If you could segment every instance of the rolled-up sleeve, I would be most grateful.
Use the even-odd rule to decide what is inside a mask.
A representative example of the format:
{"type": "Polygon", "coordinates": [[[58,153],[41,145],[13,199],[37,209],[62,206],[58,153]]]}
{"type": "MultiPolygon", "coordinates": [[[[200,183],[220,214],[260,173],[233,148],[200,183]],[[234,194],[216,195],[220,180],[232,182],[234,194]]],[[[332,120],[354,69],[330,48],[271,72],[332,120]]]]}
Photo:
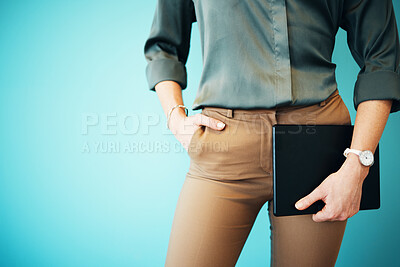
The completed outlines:
{"type": "Polygon", "coordinates": [[[399,68],[400,54],[399,35],[393,5],[391,0],[350,0],[344,2],[342,19],[340,25],[347,33],[347,42],[351,53],[357,63],[361,69],[358,74],[354,89],[353,103],[356,110],[360,103],[367,100],[381,100],[392,99],[393,102],[390,113],[395,112],[400,110],[400,72],[399,68]]]}
{"type": "Polygon", "coordinates": [[[149,36],[145,42],[144,49],[145,58],[147,62],[146,73],[149,89],[155,92],[155,85],[161,81],[170,80],[177,82],[184,90],[187,86],[187,79],[186,64],[189,53],[192,23],[196,21],[194,6],[192,0],[158,0],[149,36]]]}

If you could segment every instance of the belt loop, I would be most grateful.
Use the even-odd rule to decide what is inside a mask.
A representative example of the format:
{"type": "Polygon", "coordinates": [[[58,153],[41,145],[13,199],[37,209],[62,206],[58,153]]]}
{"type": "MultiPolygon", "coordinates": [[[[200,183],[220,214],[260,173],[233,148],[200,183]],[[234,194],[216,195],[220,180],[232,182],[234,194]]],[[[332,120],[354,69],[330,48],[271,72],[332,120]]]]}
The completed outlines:
{"type": "Polygon", "coordinates": [[[226,115],[227,117],[232,118],[233,116],[233,109],[227,109],[226,112],[227,110],[226,115]]]}

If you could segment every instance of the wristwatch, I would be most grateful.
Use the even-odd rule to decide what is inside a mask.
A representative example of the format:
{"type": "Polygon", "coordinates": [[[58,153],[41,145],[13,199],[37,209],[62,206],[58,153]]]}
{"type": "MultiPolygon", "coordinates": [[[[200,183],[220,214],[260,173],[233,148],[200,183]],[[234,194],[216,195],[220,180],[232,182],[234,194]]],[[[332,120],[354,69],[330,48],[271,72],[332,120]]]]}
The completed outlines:
{"type": "Polygon", "coordinates": [[[374,161],[374,157],[373,153],[369,150],[363,150],[363,151],[355,149],[346,148],[343,154],[346,158],[348,154],[349,153],[353,153],[359,156],[359,159],[362,165],[369,167],[369,166],[373,165],[374,161]]]}

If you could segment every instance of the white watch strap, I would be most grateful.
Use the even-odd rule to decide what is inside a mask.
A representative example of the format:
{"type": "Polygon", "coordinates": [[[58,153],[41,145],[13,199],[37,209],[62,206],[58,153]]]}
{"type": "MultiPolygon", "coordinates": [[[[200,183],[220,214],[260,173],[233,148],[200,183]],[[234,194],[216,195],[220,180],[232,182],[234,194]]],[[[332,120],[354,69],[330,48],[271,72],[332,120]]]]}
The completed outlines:
{"type": "Polygon", "coordinates": [[[343,154],[346,158],[348,155],[348,153],[353,153],[357,155],[361,155],[360,154],[362,151],[361,150],[346,148],[343,154]]]}

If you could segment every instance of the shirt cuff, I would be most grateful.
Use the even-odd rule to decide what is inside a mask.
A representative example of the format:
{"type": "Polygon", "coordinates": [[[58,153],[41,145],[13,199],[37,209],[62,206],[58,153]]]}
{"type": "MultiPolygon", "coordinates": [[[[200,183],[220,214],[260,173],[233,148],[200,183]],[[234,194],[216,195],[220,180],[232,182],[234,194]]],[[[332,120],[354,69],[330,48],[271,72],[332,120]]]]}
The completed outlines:
{"type": "Polygon", "coordinates": [[[390,113],[396,112],[400,110],[400,76],[397,72],[382,70],[381,71],[377,71],[358,75],[357,80],[355,84],[353,103],[356,110],[359,104],[364,101],[369,100],[387,100],[392,99],[393,103],[391,108],[390,113]]]}
{"type": "Polygon", "coordinates": [[[159,82],[167,80],[171,80],[177,82],[181,87],[181,89],[185,89],[187,85],[187,76],[186,67],[180,62],[176,60],[168,58],[159,59],[155,60],[149,62],[146,68],[146,73],[149,89],[155,91],[155,85],[159,82]]]}

